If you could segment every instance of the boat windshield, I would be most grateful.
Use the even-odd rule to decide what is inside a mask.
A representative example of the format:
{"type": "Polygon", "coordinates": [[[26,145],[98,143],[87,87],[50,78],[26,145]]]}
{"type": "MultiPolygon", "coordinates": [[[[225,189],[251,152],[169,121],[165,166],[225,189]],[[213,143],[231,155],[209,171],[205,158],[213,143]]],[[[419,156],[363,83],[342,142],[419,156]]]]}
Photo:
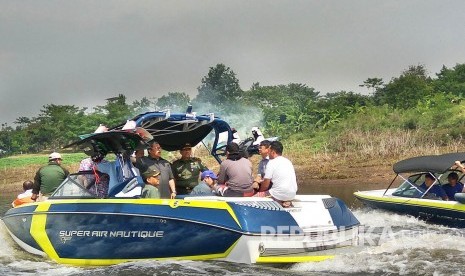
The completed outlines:
{"type": "Polygon", "coordinates": [[[415,198],[420,198],[423,194],[425,191],[419,187],[424,181],[424,175],[422,174],[416,174],[412,175],[406,179],[404,179],[404,182],[394,191],[392,195],[404,197],[415,198]]]}
{"type": "Polygon", "coordinates": [[[87,177],[85,173],[80,173],[76,174],[70,174],[55,191],[49,198],[96,198],[97,196],[84,187],[87,177]]]}

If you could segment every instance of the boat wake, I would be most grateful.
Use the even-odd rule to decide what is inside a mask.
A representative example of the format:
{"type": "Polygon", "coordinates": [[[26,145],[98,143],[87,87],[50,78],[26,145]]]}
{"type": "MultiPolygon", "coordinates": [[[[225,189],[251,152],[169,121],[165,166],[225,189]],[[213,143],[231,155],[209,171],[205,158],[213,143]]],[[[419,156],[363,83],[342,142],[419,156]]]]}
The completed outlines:
{"type": "Polygon", "coordinates": [[[333,274],[364,274],[368,273],[429,275],[434,274],[442,274],[457,275],[465,273],[465,230],[430,224],[410,216],[398,215],[382,211],[361,209],[354,212],[364,228],[360,237],[362,243],[357,250],[340,255],[331,260],[317,263],[303,263],[292,266],[291,270],[298,271],[315,272],[333,274]]]}

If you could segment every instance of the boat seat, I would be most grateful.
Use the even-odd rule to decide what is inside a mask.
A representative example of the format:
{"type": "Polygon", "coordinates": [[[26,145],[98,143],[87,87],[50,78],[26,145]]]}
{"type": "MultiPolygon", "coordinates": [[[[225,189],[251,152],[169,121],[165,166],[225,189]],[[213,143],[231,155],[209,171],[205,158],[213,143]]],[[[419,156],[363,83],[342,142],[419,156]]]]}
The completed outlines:
{"type": "Polygon", "coordinates": [[[108,197],[140,197],[142,189],[145,185],[140,176],[136,176],[118,184],[110,189],[109,194],[108,192],[108,197]]]}

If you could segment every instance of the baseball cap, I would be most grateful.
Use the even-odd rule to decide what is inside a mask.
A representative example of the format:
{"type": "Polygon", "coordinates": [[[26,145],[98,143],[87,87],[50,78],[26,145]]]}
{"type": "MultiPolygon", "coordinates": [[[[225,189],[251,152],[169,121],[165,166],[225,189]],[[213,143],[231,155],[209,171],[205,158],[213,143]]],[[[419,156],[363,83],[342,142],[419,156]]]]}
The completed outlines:
{"type": "Polygon", "coordinates": [[[148,178],[152,176],[158,176],[160,173],[160,171],[154,167],[150,166],[152,167],[150,167],[142,174],[144,178],[148,178]]]}
{"type": "Polygon", "coordinates": [[[50,161],[53,160],[58,159],[62,159],[62,158],[61,154],[57,153],[58,152],[54,152],[49,155],[49,159],[50,161]]]}
{"type": "Polygon", "coordinates": [[[192,145],[190,143],[186,143],[182,145],[181,149],[185,149],[190,148],[188,149],[192,148],[192,145]]]}
{"type": "Polygon", "coordinates": [[[202,180],[206,177],[208,176],[209,177],[216,180],[218,178],[216,174],[212,171],[210,170],[208,170],[201,173],[201,180],[202,180]]]}

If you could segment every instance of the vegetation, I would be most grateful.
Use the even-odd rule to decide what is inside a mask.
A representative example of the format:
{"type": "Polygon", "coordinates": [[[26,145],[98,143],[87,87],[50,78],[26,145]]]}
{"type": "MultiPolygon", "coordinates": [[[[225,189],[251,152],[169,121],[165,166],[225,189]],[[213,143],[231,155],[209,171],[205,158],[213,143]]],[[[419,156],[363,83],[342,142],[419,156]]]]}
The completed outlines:
{"type": "Polygon", "coordinates": [[[443,67],[434,77],[430,76],[424,65],[411,66],[389,81],[376,77],[369,77],[359,85],[367,88],[369,94],[365,95],[349,91],[337,91],[323,95],[305,84],[293,83],[270,86],[262,86],[257,82],[248,90],[242,90],[233,70],[222,63],[210,68],[198,87],[198,95],[192,99],[185,92],[170,92],[160,98],[151,100],[145,97],[132,103],[127,103],[126,96],[121,94],[114,98],[106,99],[106,103],[91,110],[70,105],[46,104],[36,118],[20,117],[14,122],[14,126],[3,123],[0,130],[0,155],[31,154],[56,150],[75,140],[78,135],[94,131],[99,124],[114,126],[121,124],[138,113],[154,110],[170,109],[176,111],[184,110],[190,102],[197,112],[214,112],[222,117],[227,117],[233,127],[257,117],[266,136],[280,136],[291,149],[319,154],[335,153],[358,156],[362,158],[378,156],[387,157],[444,151],[456,151],[463,148],[465,109],[463,98],[465,94],[465,64],[458,64],[452,68],[443,67]],[[211,104],[211,110],[205,107],[211,104]]]}

